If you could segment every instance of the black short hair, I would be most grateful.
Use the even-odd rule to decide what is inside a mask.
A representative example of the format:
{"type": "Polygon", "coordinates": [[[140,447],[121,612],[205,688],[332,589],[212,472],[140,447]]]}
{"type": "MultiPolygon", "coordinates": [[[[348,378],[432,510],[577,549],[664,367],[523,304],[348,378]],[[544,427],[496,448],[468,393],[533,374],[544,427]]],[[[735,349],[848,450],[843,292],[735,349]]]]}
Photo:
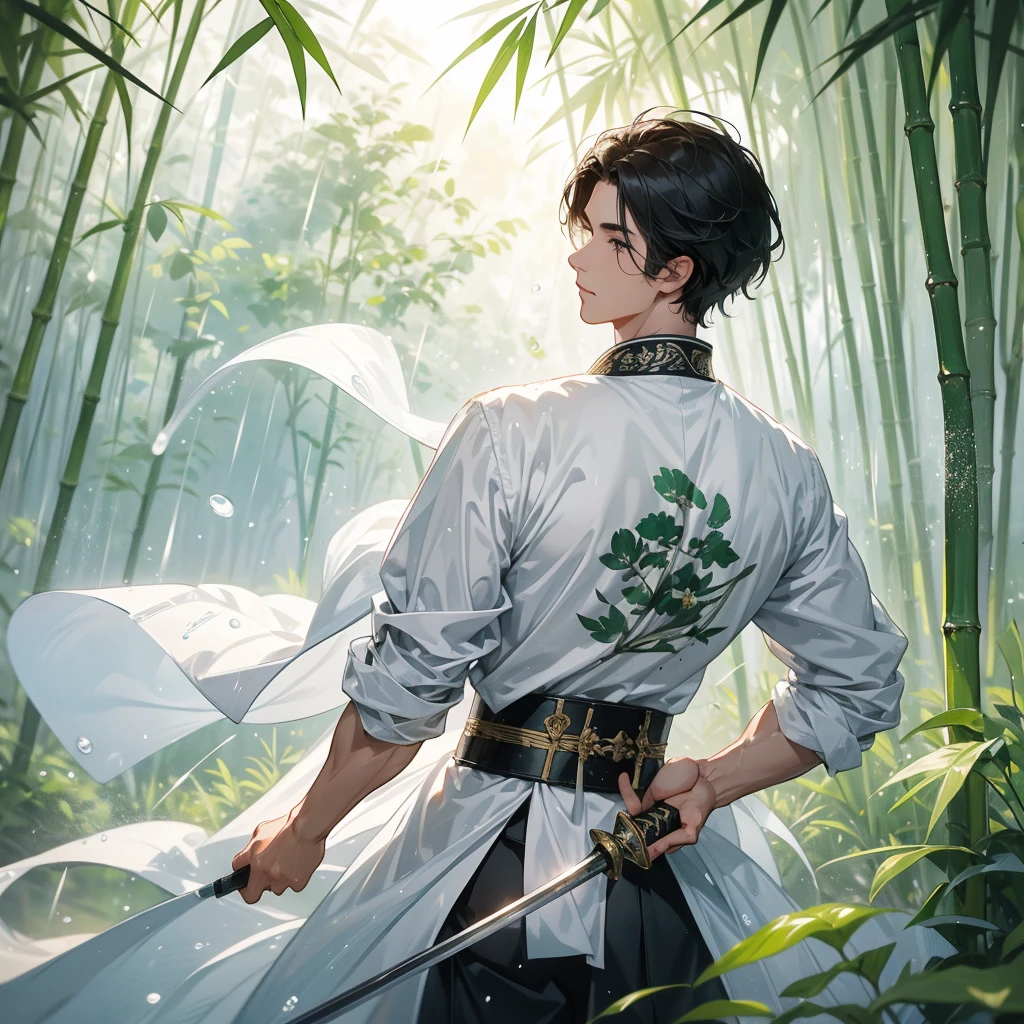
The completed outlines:
{"type": "Polygon", "coordinates": [[[571,237],[592,230],[584,211],[598,180],[617,185],[619,222],[624,224],[627,207],[647,243],[645,266],[639,267],[631,241],[624,239],[635,265],[648,277],[655,277],[671,259],[685,255],[694,260],[693,272],[683,287],[678,304],[694,322],[705,328],[704,316],[717,304],[725,316],[724,299],[741,290],[748,299],[747,287],[760,272],[759,285],[769,271],[772,251],[784,244],[777,206],[756,156],[729,135],[699,123],[677,119],[675,114],[698,113],[720,124],[723,119],[698,111],[674,110],[669,117],[647,117],[651,107],[630,124],[602,132],[569,177],[560,202],[561,223],[568,226],[571,237]],[[773,225],[778,236],[772,241],[773,225]]]}

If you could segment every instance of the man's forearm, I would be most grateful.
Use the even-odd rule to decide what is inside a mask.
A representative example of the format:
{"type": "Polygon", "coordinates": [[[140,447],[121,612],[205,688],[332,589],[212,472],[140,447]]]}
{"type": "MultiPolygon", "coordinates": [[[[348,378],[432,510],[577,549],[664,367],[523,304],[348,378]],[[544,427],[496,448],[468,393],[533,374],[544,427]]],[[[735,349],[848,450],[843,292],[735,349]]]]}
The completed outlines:
{"type": "Polygon", "coordinates": [[[292,828],[301,839],[325,840],[338,822],[366,795],[397,776],[412,760],[421,744],[399,745],[376,739],[365,732],[355,706],[350,703],[344,710],[336,727],[329,752],[324,765],[308,792],[292,810],[292,828]]]}
{"type": "Polygon", "coordinates": [[[755,714],[741,736],[733,743],[710,758],[697,760],[700,773],[712,786],[716,794],[715,807],[721,807],[741,797],[801,775],[822,762],[817,753],[786,738],[780,728],[774,704],[769,702],[755,714]]]}

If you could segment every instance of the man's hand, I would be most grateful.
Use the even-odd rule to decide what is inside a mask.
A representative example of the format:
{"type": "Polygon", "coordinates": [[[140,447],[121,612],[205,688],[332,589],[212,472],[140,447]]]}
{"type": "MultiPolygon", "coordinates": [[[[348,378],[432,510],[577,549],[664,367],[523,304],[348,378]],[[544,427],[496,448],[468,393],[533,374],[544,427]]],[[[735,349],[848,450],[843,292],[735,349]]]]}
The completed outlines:
{"type": "Polygon", "coordinates": [[[649,846],[648,851],[652,861],[662,854],[696,842],[700,831],[716,802],[716,794],[712,785],[701,776],[698,763],[690,757],[668,759],[647,788],[642,801],[633,791],[628,774],[622,773],[618,780],[620,792],[630,815],[635,815],[650,808],[657,801],[664,801],[679,810],[681,827],[649,846]]]}
{"type": "Polygon", "coordinates": [[[244,901],[250,904],[257,903],[267,889],[281,896],[288,887],[297,892],[302,891],[325,856],[326,840],[303,839],[297,835],[292,825],[294,810],[285,815],[257,825],[247,846],[232,859],[232,869],[236,870],[248,864],[251,868],[247,886],[239,891],[244,901]]]}

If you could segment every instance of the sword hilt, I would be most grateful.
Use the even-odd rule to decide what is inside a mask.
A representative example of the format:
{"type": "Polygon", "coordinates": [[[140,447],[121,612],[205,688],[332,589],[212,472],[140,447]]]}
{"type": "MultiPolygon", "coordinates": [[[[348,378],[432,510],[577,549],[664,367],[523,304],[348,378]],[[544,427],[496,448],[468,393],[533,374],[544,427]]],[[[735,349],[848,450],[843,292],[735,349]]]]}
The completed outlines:
{"type": "Polygon", "coordinates": [[[590,829],[590,837],[605,854],[608,861],[607,875],[614,880],[620,877],[624,861],[629,861],[646,870],[651,864],[648,847],[678,829],[681,823],[678,809],[660,800],[646,811],[632,817],[623,811],[617,813],[612,833],[597,829],[590,829]]]}
{"type": "Polygon", "coordinates": [[[249,881],[250,865],[244,865],[243,867],[234,871],[230,874],[217,879],[200,888],[196,894],[201,898],[206,898],[212,895],[218,898],[246,887],[249,881]]]}

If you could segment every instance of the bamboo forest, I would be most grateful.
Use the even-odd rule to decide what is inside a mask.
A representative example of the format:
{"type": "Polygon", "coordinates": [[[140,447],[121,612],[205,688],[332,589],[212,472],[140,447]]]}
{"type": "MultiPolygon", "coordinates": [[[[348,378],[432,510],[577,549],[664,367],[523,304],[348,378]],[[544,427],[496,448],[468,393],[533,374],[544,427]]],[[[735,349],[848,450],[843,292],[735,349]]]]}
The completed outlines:
{"type": "MultiPolygon", "coordinates": [[[[386,835],[394,804],[456,747],[465,713],[340,823],[307,887],[246,903],[236,894],[183,909],[172,900],[227,874],[258,823],[285,811],[318,776],[347,698],[339,686],[351,640],[366,635],[383,554],[455,414],[472,397],[495,388],[584,373],[613,342],[610,325],[583,323],[560,202],[567,177],[599,133],[650,112],[716,124],[755,155],[778,205],[786,247],[749,298],[737,293],[698,335],[713,346],[715,376],[815,450],[876,596],[907,638],[900,725],[877,734],[858,767],[830,775],[822,765],[713,813],[790,900],[715,954],[701,980],[722,977],[730,997],[692,1010],[683,1020],[1024,1021],[1024,906],[1024,468],[1020,464],[1024,310],[1024,4],[1016,0],[498,0],[480,5],[380,0],[0,0],[0,1018],[11,1024],[96,1020],[110,992],[105,1021],[256,1021],[239,1009],[377,834],[386,835]],[[770,1003],[738,982],[806,948],[819,963],[770,1003]],[[46,975],[46,998],[16,1002],[17,984],[46,975]],[[933,954],[897,961],[906,926],[933,954]]],[[[710,664],[693,703],[673,720],[666,756],[706,758],[733,742],[788,672],[752,622],[710,664]]],[[[643,993],[616,1001],[600,1015],[634,1020],[643,993]]],[[[284,1014],[312,1003],[280,981],[284,1014]]]]}

